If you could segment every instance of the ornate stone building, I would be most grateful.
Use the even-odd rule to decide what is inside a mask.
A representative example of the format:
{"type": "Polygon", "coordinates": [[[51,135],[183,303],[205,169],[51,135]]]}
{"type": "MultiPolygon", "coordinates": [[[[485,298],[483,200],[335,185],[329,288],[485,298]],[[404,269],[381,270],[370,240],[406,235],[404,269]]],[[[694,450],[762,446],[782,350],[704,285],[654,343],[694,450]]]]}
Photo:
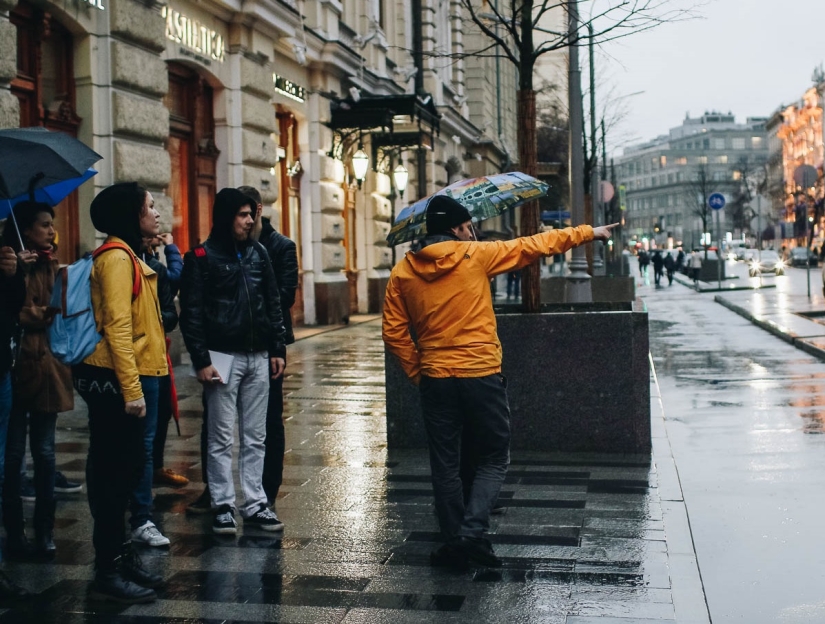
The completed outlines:
{"type": "Polygon", "coordinates": [[[260,189],[276,227],[298,243],[302,287],[294,309],[297,323],[335,323],[355,312],[379,311],[394,254],[383,240],[399,208],[457,179],[499,171],[512,165],[515,158],[515,71],[492,58],[463,57],[464,52],[479,47],[457,0],[279,0],[238,4],[221,1],[70,0],[58,3],[41,0],[0,0],[0,127],[43,126],[75,135],[102,155],[97,176],[56,208],[62,261],[69,262],[99,242],[86,210],[96,191],[117,181],[138,180],[153,192],[165,226],[184,251],[205,239],[210,228],[212,198],[219,188],[249,184],[260,189]],[[382,100],[415,102],[413,113],[401,123],[399,115],[390,115],[390,128],[359,120],[356,134],[335,122],[336,111],[382,100]],[[356,182],[352,156],[360,146],[371,159],[365,179],[356,182]],[[409,183],[402,200],[390,174],[401,163],[409,172],[409,183]],[[406,130],[426,131],[428,139],[399,141],[406,130]]]}

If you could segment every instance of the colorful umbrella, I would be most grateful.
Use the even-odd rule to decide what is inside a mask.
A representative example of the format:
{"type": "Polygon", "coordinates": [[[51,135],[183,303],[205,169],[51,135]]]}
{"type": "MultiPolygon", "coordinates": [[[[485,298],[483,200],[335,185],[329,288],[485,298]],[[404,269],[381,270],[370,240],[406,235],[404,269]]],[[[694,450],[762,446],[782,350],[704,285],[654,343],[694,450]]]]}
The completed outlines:
{"type": "Polygon", "coordinates": [[[544,196],[549,190],[549,184],[520,172],[510,172],[459,181],[439,191],[434,195],[423,199],[405,208],[399,213],[387,238],[389,245],[397,245],[426,235],[426,210],[431,198],[436,195],[446,195],[454,199],[466,207],[476,223],[499,215],[509,209],[544,196]]]}

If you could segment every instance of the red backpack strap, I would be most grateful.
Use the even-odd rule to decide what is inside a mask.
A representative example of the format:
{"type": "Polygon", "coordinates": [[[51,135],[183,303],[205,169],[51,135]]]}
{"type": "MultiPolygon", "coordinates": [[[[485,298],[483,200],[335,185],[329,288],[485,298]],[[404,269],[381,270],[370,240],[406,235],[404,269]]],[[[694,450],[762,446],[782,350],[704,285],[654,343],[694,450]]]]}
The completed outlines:
{"type": "Polygon", "coordinates": [[[140,267],[137,259],[133,251],[127,245],[116,242],[109,242],[100,246],[92,252],[93,259],[104,252],[113,249],[121,249],[127,252],[132,260],[133,266],[133,279],[132,300],[134,301],[139,295],[141,291],[140,267]]]}

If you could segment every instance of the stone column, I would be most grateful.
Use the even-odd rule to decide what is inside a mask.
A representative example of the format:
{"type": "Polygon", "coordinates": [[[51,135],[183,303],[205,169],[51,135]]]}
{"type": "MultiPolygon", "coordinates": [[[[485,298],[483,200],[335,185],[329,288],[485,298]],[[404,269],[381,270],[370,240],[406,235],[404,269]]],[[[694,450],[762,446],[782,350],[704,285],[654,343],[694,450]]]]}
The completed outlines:
{"type": "MultiPolygon", "coordinates": [[[[103,112],[108,104],[111,121],[111,150],[103,150],[104,157],[109,152],[113,161],[112,182],[136,181],[148,188],[154,196],[156,208],[161,216],[161,230],[171,231],[173,210],[172,201],[164,192],[171,179],[171,163],[164,144],[169,134],[169,113],[161,100],[168,90],[168,70],[160,55],[165,50],[165,23],[158,8],[130,0],[112,0],[109,4],[110,20],[110,38],[101,48],[100,53],[109,52],[111,87],[107,89],[93,89],[93,96],[103,96],[104,102],[99,110],[103,112]]],[[[105,131],[105,119],[95,119],[95,128],[105,131]]],[[[84,236],[80,246],[87,246],[90,242],[84,236]]],[[[105,185],[107,181],[103,179],[97,184],[105,185]]]]}
{"type": "Polygon", "coordinates": [[[264,203],[273,203],[279,198],[278,178],[271,173],[270,169],[275,163],[277,147],[270,136],[278,131],[274,106],[270,103],[273,87],[272,68],[269,62],[257,55],[242,54],[240,58],[240,103],[242,127],[242,156],[243,184],[255,187],[260,190],[264,203]]]}
{"type": "Polygon", "coordinates": [[[15,128],[19,126],[19,103],[16,96],[10,92],[10,82],[17,74],[17,39],[16,28],[9,20],[8,12],[16,5],[16,0],[0,0],[0,128],[15,128]]]}
{"type": "Polygon", "coordinates": [[[345,249],[343,242],[346,234],[343,213],[345,206],[345,193],[342,185],[344,181],[344,166],[342,162],[325,155],[319,155],[319,169],[320,179],[318,185],[320,196],[318,206],[312,205],[312,243],[315,259],[313,275],[316,322],[320,324],[333,324],[342,322],[343,318],[349,316],[349,284],[343,272],[346,267],[345,249]]]}
{"type": "Polygon", "coordinates": [[[374,174],[375,185],[367,200],[366,214],[367,224],[366,241],[369,252],[367,258],[367,305],[364,312],[377,313],[382,312],[384,296],[392,264],[392,249],[387,245],[386,238],[391,226],[390,222],[392,214],[392,203],[388,198],[391,191],[391,185],[389,176],[383,173],[374,174]]]}

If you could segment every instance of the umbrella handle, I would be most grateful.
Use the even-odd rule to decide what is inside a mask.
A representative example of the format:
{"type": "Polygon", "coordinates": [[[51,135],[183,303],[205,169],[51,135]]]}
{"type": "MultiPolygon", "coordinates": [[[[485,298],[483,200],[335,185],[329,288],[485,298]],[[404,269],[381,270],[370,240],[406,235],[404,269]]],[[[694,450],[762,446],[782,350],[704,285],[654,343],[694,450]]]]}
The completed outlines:
{"type": "Polygon", "coordinates": [[[13,222],[20,246],[21,251],[26,250],[22,239],[21,233],[14,214],[14,206],[11,207],[10,215],[13,222]]]}
{"type": "MultiPolygon", "coordinates": [[[[29,195],[29,199],[33,202],[35,201],[35,187],[38,182],[45,177],[44,172],[39,172],[30,179],[28,191],[29,195]]],[[[23,242],[22,237],[14,212],[14,207],[12,206],[10,210],[10,214],[15,227],[21,251],[25,250],[25,246],[23,242]]]]}

